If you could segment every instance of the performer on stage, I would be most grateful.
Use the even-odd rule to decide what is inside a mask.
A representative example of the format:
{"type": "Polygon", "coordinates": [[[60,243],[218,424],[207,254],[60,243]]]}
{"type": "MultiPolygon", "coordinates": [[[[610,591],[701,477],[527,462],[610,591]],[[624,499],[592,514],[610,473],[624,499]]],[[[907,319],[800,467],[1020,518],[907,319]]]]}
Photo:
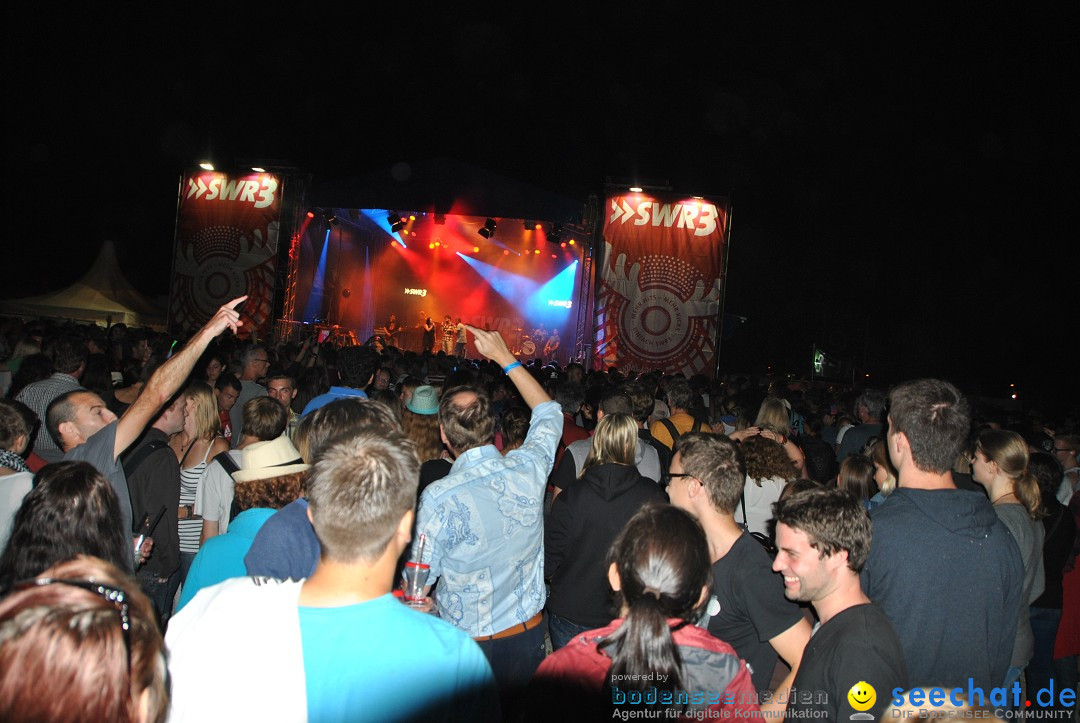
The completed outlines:
{"type": "Polygon", "coordinates": [[[435,325],[432,319],[428,315],[423,323],[422,347],[420,352],[433,353],[435,335],[435,325]]]}
{"type": "Polygon", "coordinates": [[[386,332],[385,337],[386,346],[398,348],[399,344],[398,333],[401,329],[397,321],[396,315],[391,314],[388,322],[385,328],[386,332]]]}
{"type": "Polygon", "coordinates": [[[553,329],[551,335],[547,340],[544,347],[543,352],[546,361],[553,361],[560,346],[560,341],[559,334],[557,329],[553,329]]]}
{"type": "Polygon", "coordinates": [[[453,354],[454,349],[453,349],[455,333],[455,327],[451,320],[451,315],[445,315],[443,325],[443,350],[448,356],[453,354]]]}
{"type": "Polygon", "coordinates": [[[455,323],[456,341],[453,354],[459,358],[464,358],[466,353],[467,331],[460,317],[457,317],[455,323]]]}

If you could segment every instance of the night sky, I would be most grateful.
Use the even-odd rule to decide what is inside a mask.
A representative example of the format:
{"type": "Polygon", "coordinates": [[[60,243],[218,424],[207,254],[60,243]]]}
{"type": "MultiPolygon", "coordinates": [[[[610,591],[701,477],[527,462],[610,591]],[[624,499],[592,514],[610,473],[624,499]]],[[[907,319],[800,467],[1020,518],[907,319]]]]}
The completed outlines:
{"type": "Polygon", "coordinates": [[[235,159],[283,159],[322,182],[388,171],[393,164],[449,157],[582,200],[610,178],[632,178],[687,194],[732,196],[734,207],[726,311],[746,318],[720,353],[724,370],[807,372],[813,342],[854,360],[880,385],[925,375],[944,376],[971,393],[1002,397],[1015,382],[1023,395],[1077,396],[1075,207],[1080,109],[1076,99],[1077,5],[928,7],[771,9],[762,3],[723,5],[545,3],[490,14],[462,4],[435,14],[298,6],[276,13],[248,8],[242,16],[195,4],[172,11],[110,8],[7,10],[7,142],[8,262],[3,296],[17,297],[62,288],[83,274],[105,238],[116,241],[125,275],[145,294],[167,296],[179,174],[206,156],[225,166],[235,159]]]}

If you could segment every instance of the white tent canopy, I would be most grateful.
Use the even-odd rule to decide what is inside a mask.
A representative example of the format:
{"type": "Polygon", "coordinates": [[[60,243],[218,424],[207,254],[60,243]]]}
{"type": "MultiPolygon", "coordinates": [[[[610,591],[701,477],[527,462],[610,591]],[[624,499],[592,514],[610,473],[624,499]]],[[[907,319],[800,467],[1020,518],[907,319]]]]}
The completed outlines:
{"type": "Polygon", "coordinates": [[[10,316],[56,318],[105,324],[123,323],[127,325],[163,328],[165,324],[164,314],[154,303],[134,289],[123,276],[120,270],[114,245],[111,241],[105,241],[94,264],[78,282],[64,289],[43,295],[18,299],[0,300],[0,314],[10,316]]]}

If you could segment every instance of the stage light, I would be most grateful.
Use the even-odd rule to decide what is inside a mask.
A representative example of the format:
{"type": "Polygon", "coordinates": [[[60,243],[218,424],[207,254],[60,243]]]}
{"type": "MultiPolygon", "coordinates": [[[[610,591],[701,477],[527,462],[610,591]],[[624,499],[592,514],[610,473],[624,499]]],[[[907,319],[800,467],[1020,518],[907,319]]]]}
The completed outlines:
{"type": "Polygon", "coordinates": [[[255,172],[261,173],[265,173],[266,172],[264,168],[260,167],[252,167],[251,170],[255,172]]]}
{"type": "Polygon", "coordinates": [[[567,246],[567,244],[568,243],[564,242],[560,244],[561,249],[562,248],[566,248],[567,246]]]}
{"type": "Polygon", "coordinates": [[[481,250],[480,249],[478,246],[474,246],[473,248],[473,252],[476,253],[477,253],[481,250]]]}
{"type": "Polygon", "coordinates": [[[198,164],[201,169],[208,171],[214,171],[214,167],[212,163],[203,161],[198,164]]]}
{"type": "Polygon", "coordinates": [[[508,256],[510,252],[508,251],[510,250],[504,250],[503,252],[504,256],[508,256]]]}
{"type": "Polygon", "coordinates": [[[435,244],[433,243],[429,243],[429,249],[433,250],[435,248],[435,244]]]}
{"type": "Polygon", "coordinates": [[[435,241],[435,246],[437,247],[441,247],[441,241],[435,241]]]}
{"type": "Polygon", "coordinates": [[[553,259],[557,259],[557,255],[555,254],[551,254],[551,258],[553,259]]]}
{"type": "Polygon", "coordinates": [[[409,234],[409,230],[408,229],[404,229],[402,232],[403,235],[407,235],[409,234]]]}
{"type": "Polygon", "coordinates": [[[339,220],[333,212],[326,212],[326,219],[327,223],[335,226],[339,224],[339,220]]]}
{"type": "Polygon", "coordinates": [[[415,221],[416,220],[416,216],[411,214],[409,217],[410,222],[411,221],[415,221]]]}
{"type": "Polygon", "coordinates": [[[534,250],[534,254],[539,255],[540,251],[541,250],[538,249],[534,250]]]}
{"type": "Polygon", "coordinates": [[[306,215],[307,215],[308,218],[314,218],[315,214],[314,210],[309,209],[306,215]]]}
{"type": "Polygon", "coordinates": [[[629,188],[629,191],[633,193],[640,193],[644,190],[643,189],[642,187],[634,186],[629,188]]]}
{"type": "Polygon", "coordinates": [[[542,224],[538,222],[538,223],[535,224],[535,230],[541,230],[542,228],[542,224]]]}
{"type": "Polygon", "coordinates": [[[489,239],[493,237],[497,226],[495,219],[491,218],[487,218],[483,227],[478,230],[478,234],[485,238],[489,239]]]}
{"type": "Polygon", "coordinates": [[[575,240],[572,238],[567,242],[571,245],[575,245],[575,240]]]}
{"type": "Polygon", "coordinates": [[[388,214],[387,220],[390,225],[390,229],[392,233],[400,232],[404,227],[405,223],[399,214],[393,211],[388,214]]]}

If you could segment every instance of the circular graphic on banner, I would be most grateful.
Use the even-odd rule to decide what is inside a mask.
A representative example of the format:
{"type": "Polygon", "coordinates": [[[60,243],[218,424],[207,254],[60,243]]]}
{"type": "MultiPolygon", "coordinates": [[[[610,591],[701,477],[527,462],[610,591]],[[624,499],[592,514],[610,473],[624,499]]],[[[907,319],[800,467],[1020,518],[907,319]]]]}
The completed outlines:
{"type": "Polygon", "coordinates": [[[247,293],[247,282],[244,269],[240,268],[234,261],[218,257],[205,262],[195,270],[192,299],[199,312],[208,318],[212,316],[223,303],[247,293]]]}
{"type": "Polygon", "coordinates": [[[713,354],[713,335],[716,313],[716,297],[713,289],[707,289],[699,269],[677,257],[654,255],[638,259],[627,274],[621,257],[615,273],[607,275],[607,293],[600,294],[600,301],[609,311],[604,338],[617,355],[618,362],[629,369],[704,370],[713,354]]]}
{"type": "Polygon", "coordinates": [[[630,298],[622,299],[615,310],[621,332],[619,356],[624,358],[628,355],[637,358],[643,366],[673,369],[696,368],[711,349],[712,341],[707,327],[712,319],[706,302],[698,295],[702,281],[698,269],[677,257],[653,255],[639,259],[638,289],[629,288],[630,298]]]}

